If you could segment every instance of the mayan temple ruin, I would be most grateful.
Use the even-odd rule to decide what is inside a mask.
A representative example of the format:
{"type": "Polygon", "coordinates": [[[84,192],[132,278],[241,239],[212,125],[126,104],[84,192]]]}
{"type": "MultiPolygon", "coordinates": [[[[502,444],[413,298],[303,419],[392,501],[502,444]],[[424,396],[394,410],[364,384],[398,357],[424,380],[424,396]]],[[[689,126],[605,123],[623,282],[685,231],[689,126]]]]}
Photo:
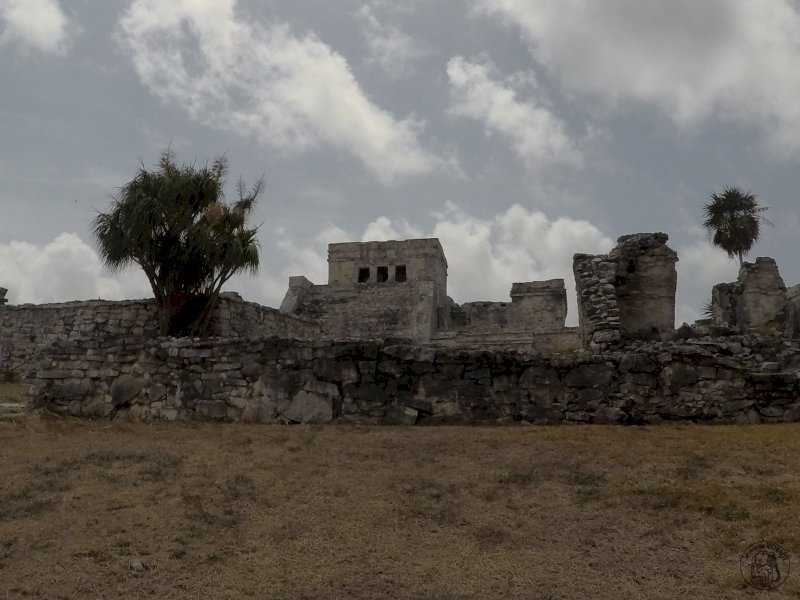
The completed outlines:
{"type": "Polygon", "coordinates": [[[224,293],[212,317],[209,338],[158,338],[156,308],[153,300],[93,301],[17,306],[0,303],[0,363],[3,375],[31,383],[30,406],[77,416],[142,420],[218,420],[275,423],[324,422],[392,423],[534,422],[654,423],[666,420],[755,423],[800,420],[800,286],[786,288],[774,260],[765,257],[743,265],[737,281],[713,286],[710,319],[675,328],[676,254],[664,233],[623,235],[608,254],[573,256],[574,291],[561,279],[510,283],[509,301],[473,301],[458,305],[448,295],[448,261],[437,238],[329,244],[327,283],[313,283],[300,274],[291,278],[279,310],[244,301],[237,293],[224,293]],[[566,327],[568,293],[577,297],[578,327],[566,327]]]}

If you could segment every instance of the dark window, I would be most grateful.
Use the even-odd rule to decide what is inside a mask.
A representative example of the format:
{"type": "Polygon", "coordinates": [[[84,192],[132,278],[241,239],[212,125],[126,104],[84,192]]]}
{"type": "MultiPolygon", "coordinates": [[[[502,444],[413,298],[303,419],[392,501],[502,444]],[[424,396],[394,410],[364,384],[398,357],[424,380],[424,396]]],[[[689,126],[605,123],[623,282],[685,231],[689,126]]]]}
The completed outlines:
{"type": "Polygon", "coordinates": [[[388,281],[388,266],[379,266],[377,269],[377,282],[382,283],[388,281]]]}
{"type": "Polygon", "coordinates": [[[358,282],[361,283],[367,282],[370,278],[370,269],[367,267],[363,268],[359,268],[358,275],[358,282]]]}
{"type": "Polygon", "coordinates": [[[404,265],[397,265],[395,268],[395,282],[407,282],[406,266],[404,265]]]}

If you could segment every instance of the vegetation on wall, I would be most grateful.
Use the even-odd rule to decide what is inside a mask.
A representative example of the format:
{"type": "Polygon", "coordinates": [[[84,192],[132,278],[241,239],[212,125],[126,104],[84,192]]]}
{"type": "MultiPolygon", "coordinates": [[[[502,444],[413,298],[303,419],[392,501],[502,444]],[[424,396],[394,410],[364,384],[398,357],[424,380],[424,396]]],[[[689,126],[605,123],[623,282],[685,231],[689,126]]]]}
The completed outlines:
{"type": "Polygon", "coordinates": [[[206,335],[210,316],[222,287],[236,273],[242,271],[256,274],[259,264],[259,245],[256,237],[257,227],[249,227],[247,221],[261,190],[262,182],[258,182],[248,191],[240,181],[237,188],[238,200],[230,205],[224,202],[224,185],[228,162],[220,156],[210,166],[178,165],[170,149],[162,153],[156,169],[151,170],[141,167],[135,177],[121,188],[108,212],[99,214],[93,222],[94,234],[105,265],[113,270],[120,270],[132,264],[138,265],[145,273],[159,307],[159,329],[161,335],[206,335]]]}

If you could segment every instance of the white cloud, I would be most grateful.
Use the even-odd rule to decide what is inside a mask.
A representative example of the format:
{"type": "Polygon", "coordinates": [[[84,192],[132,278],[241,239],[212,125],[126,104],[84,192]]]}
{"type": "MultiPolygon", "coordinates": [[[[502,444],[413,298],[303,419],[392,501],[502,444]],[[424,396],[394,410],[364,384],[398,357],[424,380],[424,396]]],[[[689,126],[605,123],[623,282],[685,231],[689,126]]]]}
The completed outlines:
{"type": "Polygon", "coordinates": [[[7,43],[18,43],[24,47],[47,53],[59,54],[65,52],[68,35],[68,19],[57,0],[0,0],[0,45],[7,43]]]}
{"type": "Polygon", "coordinates": [[[114,278],[103,274],[101,261],[94,249],[73,233],[62,233],[51,242],[41,246],[19,241],[13,241],[7,244],[0,244],[0,285],[9,290],[7,297],[11,303],[40,303],[99,298],[112,299],[147,297],[151,295],[150,288],[143,274],[132,269],[114,278]]]}
{"type": "Polygon", "coordinates": [[[419,238],[423,235],[421,230],[404,220],[394,223],[387,217],[381,216],[367,226],[361,238],[362,241],[373,241],[396,240],[419,238]]]}
{"type": "Polygon", "coordinates": [[[474,0],[481,12],[494,14],[518,27],[531,46],[534,57],[559,77],[567,89],[599,97],[612,104],[626,100],[640,101],[657,107],[679,125],[689,129],[700,121],[712,117],[762,129],[768,150],[783,158],[800,155],[800,137],[795,134],[800,126],[800,60],[800,14],[796,3],[791,0],[676,0],[669,2],[643,2],[639,0],[574,0],[566,4],[561,0],[474,0]]]}
{"type": "Polygon", "coordinates": [[[605,253],[613,247],[613,242],[589,222],[563,217],[552,220],[542,212],[516,205],[488,220],[475,218],[453,205],[448,205],[446,211],[438,216],[432,235],[440,239],[448,261],[450,295],[458,302],[478,300],[508,300],[512,282],[564,278],[566,287],[569,309],[568,323],[577,324],[577,313],[572,263],[573,253],[605,253]]]}
{"type": "Polygon", "coordinates": [[[393,78],[397,78],[410,74],[413,69],[413,63],[430,54],[430,49],[420,40],[392,25],[383,22],[378,16],[374,3],[362,5],[356,13],[362,22],[362,34],[370,51],[368,62],[378,65],[384,72],[393,78]]]}
{"type": "Polygon", "coordinates": [[[130,54],[139,77],[150,90],[167,102],[183,106],[193,118],[208,125],[234,131],[242,135],[255,135],[264,144],[291,153],[324,146],[355,156],[381,182],[388,183],[403,177],[422,174],[447,165],[446,161],[424,148],[419,139],[424,124],[410,117],[400,121],[373,103],[355,79],[346,60],[312,33],[297,37],[286,24],[259,25],[237,11],[237,0],[175,0],[168,3],[157,0],[135,0],[120,21],[120,42],[130,54]]]}
{"type": "Polygon", "coordinates": [[[530,168],[562,164],[579,165],[582,161],[581,153],[566,131],[565,123],[550,111],[544,102],[534,97],[520,100],[514,83],[523,80],[532,85],[536,91],[535,80],[531,74],[523,78],[518,75],[503,81],[498,81],[496,70],[492,64],[485,60],[476,62],[457,56],[450,60],[447,67],[452,99],[451,114],[476,120],[484,124],[487,135],[496,134],[507,140],[518,159],[530,168]]]}

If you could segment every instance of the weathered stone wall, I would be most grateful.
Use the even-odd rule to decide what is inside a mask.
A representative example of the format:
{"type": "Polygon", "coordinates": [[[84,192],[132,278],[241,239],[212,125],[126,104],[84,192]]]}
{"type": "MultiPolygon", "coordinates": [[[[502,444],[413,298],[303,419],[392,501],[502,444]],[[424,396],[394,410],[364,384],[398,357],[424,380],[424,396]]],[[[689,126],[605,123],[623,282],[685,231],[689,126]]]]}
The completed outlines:
{"type": "Polygon", "coordinates": [[[458,307],[463,315],[463,322],[455,323],[450,324],[452,329],[462,328],[471,330],[494,326],[503,326],[507,325],[509,321],[508,312],[508,307],[510,303],[504,302],[475,301],[464,303],[458,307]]]}
{"type": "MultiPolygon", "coordinates": [[[[745,262],[740,268],[737,281],[733,283],[724,283],[715,285],[712,290],[712,313],[715,324],[739,331],[753,331],[773,335],[778,335],[786,333],[787,328],[791,329],[787,290],[774,259],[767,257],[758,257],[754,263],[745,262]]],[[[793,294],[792,305],[795,303],[793,294]]]]}
{"type": "Polygon", "coordinates": [[[787,300],[786,309],[786,316],[787,326],[785,331],[786,337],[796,338],[800,338],[800,284],[787,288],[786,296],[787,300]]]}
{"type": "Polygon", "coordinates": [[[458,350],[364,341],[349,343],[271,339],[164,340],[96,339],[67,341],[45,350],[33,388],[32,405],[74,415],[126,419],[212,419],[260,422],[309,422],[350,421],[383,423],[500,422],[593,422],[648,423],[680,419],[717,422],[771,422],[800,420],[800,344],[753,336],[739,336],[722,340],[698,339],[675,342],[641,342],[611,353],[547,356],[458,350]]]}
{"type": "Polygon", "coordinates": [[[0,372],[15,374],[25,379],[35,367],[39,350],[45,346],[61,341],[83,337],[123,336],[156,336],[158,331],[156,304],[151,300],[130,300],[117,302],[98,300],[60,303],[11,305],[0,306],[0,372]]]}
{"type": "Polygon", "coordinates": [[[558,331],[553,331],[548,328],[540,329],[518,329],[503,327],[488,326],[484,328],[477,327],[466,329],[441,332],[436,333],[431,340],[432,345],[455,348],[476,349],[482,349],[496,351],[516,351],[537,354],[562,354],[576,352],[582,349],[579,329],[575,327],[564,328],[558,331]]]}
{"type": "Polygon", "coordinates": [[[437,301],[443,301],[446,295],[447,283],[447,263],[439,240],[434,238],[418,239],[362,242],[331,243],[328,248],[329,285],[349,287],[357,283],[377,283],[378,267],[387,267],[388,282],[396,282],[397,266],[404,266],[405,282],[433,281],[437,301]],[[359,273],[360,269],[369,269],[369,280],[359,282],[359,273]]]}
{"type": "Polygon", "coordinates": [[[223,337],[235,336],[240,337],[248,337],[259,336],[265,337],[274,336],[286,338],[311,339],[318,337],[321,333],[320,324],[282,313],[276,309],[253,302],[245,301],[237,293],[223,293],[210,321],[210,332],[212,336],[223,337]]]}
{"type": "Polygon", "coordinates": [[[423,342],[429,340],[436,330],[447,325],[449,317],[447,290],[447,263],[438,239],[414,239],[400,241],[335,243],[328,246],[329,279],[327,285],[315,285],[303,276],[291,277],[288,290],[281,305],[281,312],[320,322],[324,337],[331,339],[378,339],[390,336],[407,337],[423,342]]]}
{"type": "Polygon", "coordinates": [[[293,294],[288,294],[281,307],[291,305],[291,314],[320,324],[322,336],[328,339],[381,339],[394,336],[426,341],[430,339],[437,327],[437,312],[435,304],[434,283],[430,281],[408,281],[404,283],[389,282],[381,284],[359,284],[348,286],[313,285],[289,287],[293,294]]]}
{"type": "Polygon", "coordinates": [[[509,323],[518,327],[533,327],[545,330],[557,331],[564,328],[567,314],[567,303],[564,279],[552,279],[550,280],[513,283],[510,294],[512,301],[509,311],[509,323]]]}
{"type": "MultiPolygon", "coordinates": [[[[153,299],[113,301],[98,300],[34,305],[0,305],[0,376],[11,372],[26,380],[34,367],[40,348],[54,343],[86,337],[102,339],[107,336],[149,337],[156,336],[158,331],[157,309],[153,299]]],[[[236,294],[227,293],[222,295],[210,322],[210,331],[214,336],[253,335],[309,339],[320,335],[318,325],[251,302],[245,302],[236,294]]]]}
{"type": "Polygon", "coordinates": [[[665,339],[674,334],[675,295],[677,280],[677,253],[666,245],[669,236],[663,233],[641,233],[619,237],[617,246],[605,255],[574,254],[573,264],[578,300],[579,324],[584,345],[589,348],[600,349],[616,343],[622,338],[665,339]]]}
{"type": "Polygon", "coordinates": [[[566,293],[563,278],[552,280],[514,283],[510,292],[511,302],[474,301],[458,305],[454,303],[449,307],[450,316],[448,330],[478,333],[487,328],[505,328],[509,331],[519,331],[558,332],[564,330],[567,311],[566,293]]]}

